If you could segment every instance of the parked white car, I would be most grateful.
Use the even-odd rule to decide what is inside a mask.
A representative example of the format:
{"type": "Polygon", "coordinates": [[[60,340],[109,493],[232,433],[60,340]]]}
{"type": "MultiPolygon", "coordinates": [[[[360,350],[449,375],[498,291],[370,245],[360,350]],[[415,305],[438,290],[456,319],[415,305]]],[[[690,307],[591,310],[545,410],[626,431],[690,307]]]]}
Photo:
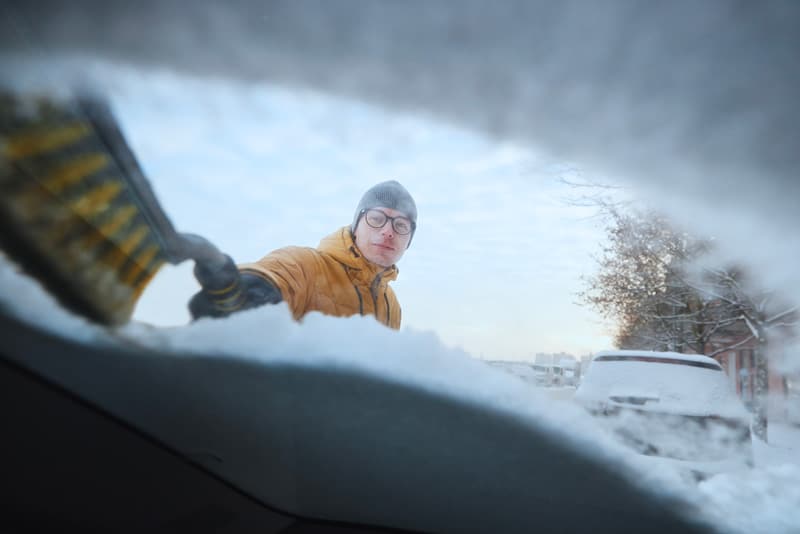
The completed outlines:
{"type": "Polygon", "coordinates": [[[701,355],[664,352],[618,350],[598,352],[593,358],[588,370],[576,392],[575,400],[599,417],[603,424],[636,452],[652,457],[655,462],[668,463],[702,476],[752,465],[752,450],[750,426],[751,416],[733,390],[721,367],[714,359],[701,355]]]}

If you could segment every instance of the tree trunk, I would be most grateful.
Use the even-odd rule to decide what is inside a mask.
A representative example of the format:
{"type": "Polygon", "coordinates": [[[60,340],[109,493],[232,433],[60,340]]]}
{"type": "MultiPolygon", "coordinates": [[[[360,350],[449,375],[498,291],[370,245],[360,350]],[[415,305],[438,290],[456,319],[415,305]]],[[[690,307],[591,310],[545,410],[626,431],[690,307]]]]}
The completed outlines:
{"type": "Polygon", "coordinates": [[[754,417],[753,430],[756,436],[766,443],[768,440],[768,406],[769,382],[768,363],[766,346],[766,342],[762,341],[757,343],[754,350],[755,368],[754,395],[753,394],[754,410],[754,417]]]}

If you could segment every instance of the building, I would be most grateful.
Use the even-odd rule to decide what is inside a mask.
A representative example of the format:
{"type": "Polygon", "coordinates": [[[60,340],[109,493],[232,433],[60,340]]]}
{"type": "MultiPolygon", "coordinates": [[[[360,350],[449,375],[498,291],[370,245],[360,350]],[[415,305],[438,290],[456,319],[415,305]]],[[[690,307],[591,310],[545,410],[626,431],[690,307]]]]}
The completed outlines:
{"type": "MultiPolygon", "coordinates": [[[[762,348],[768,351],[769,364],[768,369],[768,416],[770,420],[800,422],[800,417],[793,414],[800,414],[800,373],[786,373],[783,369],[798,348],[796,339],[789,341],[785,338],[771,341],[762,348]]],[[[746,333],[715,335],[706,345],[704,354],[711,355],[718,361],[727,375],[733,388],[746,406],[751,407],[753,402],[756,382],[756,357],[757,341],[746,333]],[[724,350],[727,346],[731,349],[724,350]]]]}

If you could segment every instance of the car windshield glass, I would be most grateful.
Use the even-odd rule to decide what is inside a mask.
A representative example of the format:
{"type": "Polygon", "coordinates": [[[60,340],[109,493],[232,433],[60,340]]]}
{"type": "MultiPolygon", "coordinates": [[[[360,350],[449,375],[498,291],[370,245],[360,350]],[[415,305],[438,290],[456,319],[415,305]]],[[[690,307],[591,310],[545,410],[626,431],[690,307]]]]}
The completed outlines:
{"type": "Polygon", "coordinates": [[[603,355],[595,358],[593,362],[642,362],[681,365],[704,368],[718,371],[722,371],[721,367],[716,363],[695,361],[672,358],[666,358],[643,356],[603,355]]]}
{"type": "MultiPolygon", "coordinates": [[[[449,532],[453,525],[403,522],[407,517],[442,520],[439,509],[497,520],[543,512],[548,502],[574,509],[577,496],[621,496],[585,481],[631,481],[636,495],[681,496],[698,506],[673,506],[727,532],[795,532],[800,521],[800,216],[799,2],[564,2],[314,2],[232,0],[89,2],[3,2],[0,18],[0,314],[93,350],[23,350],[21,330],[8,321],[2,356],[44,378],[155,438],[245,493],[334,522],[343,508],[378,526],[449,532]],[[692,420],[685,450],[715,460],[732,439],[707,421],[733,421],[745,459],[715,466],[664,463],[648,442],[632,452],[598,418],[632,410],[670,415],[668,431],[692,420]],[[417,513],[431,481],[454,488],[453,504],[417,513]],[[363,221],[372,208],[410,220],[411,231],[363,221]],[[480,501],[527,482],[530,500],[480,501]],[[631,478],[580,476],[584,465],[631,478]],[[528,461],[550,471],[541,478],[528,461]]],[[[645,440],[663,420],[631,417],[627,442],[645,440]]],[[[462,530],[527,531],[506,523],[471,525],[462,530]]],[[[678,444],[671,460],[694,461],[678,444]]]]}

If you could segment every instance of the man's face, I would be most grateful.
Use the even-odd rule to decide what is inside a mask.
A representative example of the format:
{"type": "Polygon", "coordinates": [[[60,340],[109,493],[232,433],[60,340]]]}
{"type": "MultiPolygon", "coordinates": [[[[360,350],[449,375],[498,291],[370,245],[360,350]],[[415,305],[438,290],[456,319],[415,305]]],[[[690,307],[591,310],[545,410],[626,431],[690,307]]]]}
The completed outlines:
{"type": "MultiPolygon", "coordinates": [[[[371,262],[383,267],[389,267],[399,261],[406,249],[411,238],[411,233],[401,235],[395,229],[391,220],[387,219],[381,228],[375,228],[366,222],[370,212],[363,214],[359,221],[354,235],[356,244],[365,258],[371,262]]],[[[378,211],[389,217],[407,217],[402,212],[389,208],[373,208],[368,211],[378,211]]],[[[374,224],[374,219],[381,219],[374,216],[370,219],[374,224]]],[[[402,221],[397,221],[395,225],[404,223],[402,221]]]]}

